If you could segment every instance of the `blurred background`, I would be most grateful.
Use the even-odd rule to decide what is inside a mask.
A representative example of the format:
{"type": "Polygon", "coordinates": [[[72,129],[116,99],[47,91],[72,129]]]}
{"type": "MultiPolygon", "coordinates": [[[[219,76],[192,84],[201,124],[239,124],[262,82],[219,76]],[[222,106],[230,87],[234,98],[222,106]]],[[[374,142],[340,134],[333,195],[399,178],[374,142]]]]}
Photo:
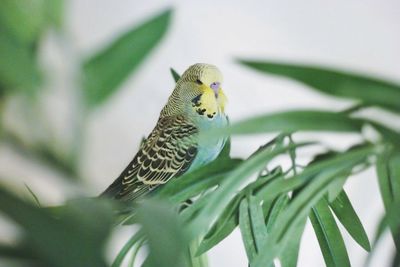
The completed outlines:
{"type": "MultiPolygon", "coordinates": [[[[117,1],[95,0],[69,0],[64,2],[59,20],[41,32],[40,36],[29,44],[36,52],[37,71],[42,80],[40,87],[26,92],[1,91],[2,139],[0,145],[0,183],[21,195],[28,195],[25,184],[38,195],[42,204],[56,205],[76,196],[96,196],[115,179],[135,154],[141,139],[152,130],[160,112],[175,84],[168,69],[172,67],[181,74],[190,65],[199,62],[215,64],[222,70],[225,78],[223,86],[229,100],[227,111],[232,121],[263,113],[299,108],[315,108],[340,111],[351,103],[322,95],[295,82],[272,76],[268,77],[247,69],[235,62],[237,58],[266,59],[323,65],[364,73],[400,82],[400,2],[395,0],[333,1],[329,2],[319,1],[201,1],[121,0],[117,1]],[[79,67],[82,61],[105,47],[118,36],[168,8],[173,10],[170,24],[164,37],[137,68],[105,102],[88,112],[81,102],[79,67]],[[83,141],[77,136],[85,136],[83,141]]],[[[371,239],[374,233],[379,215],[384,214],[373,169],[350,180],[346,185],[347,192],[371,239]]],[[[210,266],[246,267],[248,263],[238,230],[209,253],[210,266]]],[[[302,241],[298,266],[325,266],[313,230],[308,223],[302,241]]],[[[260,145],[271,139],[274,135],[234,138],[232,142],[232,155],[246,157],[260,145]]],[[[345,149],[359,137],[348,134],[325,134],[317,136],[336,149],[345,149]]],[[[388,234],[380,243],[371,266],[388,266],[387,260],[393,249],[392,241],[388,234]]],[[[363,266],[367,254],[343,231],[352,266],[363,266]]],[[[108,256],[112,260],[133,229],[117,229],[109,246],[108,256]]],[[[1,60],[0,67],[3,71],[19,61],[8,53],[1,60]]],[[[0,235],[12,236],[13,229],[3,218],[0,222],[0,235]]],[[[27,1],[15,1],[27,6],[23,17],[36,16],[35,9],[30,9],[27,1]]],[[[400,126],[400,121],[384,115],[381,120],[400,126]]],[[[0,53],[4,53],[7,39],[1,38],[0,53]]],[[[22,25],[28,37],[33,35],[22,25]]],[[[22,65],[29,69],[29,64],[22,60],[22,65]]],[[[32,81],[40,80],[34,75],[32,81]]]]}

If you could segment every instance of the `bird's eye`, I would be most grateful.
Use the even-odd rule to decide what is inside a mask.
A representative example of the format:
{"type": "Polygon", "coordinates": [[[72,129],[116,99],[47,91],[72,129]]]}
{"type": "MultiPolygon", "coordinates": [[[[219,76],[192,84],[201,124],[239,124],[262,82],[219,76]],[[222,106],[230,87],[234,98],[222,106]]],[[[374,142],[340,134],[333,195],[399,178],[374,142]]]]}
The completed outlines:
{"type": "Polygon", "coordinates": [[[196,82],[198,85],[202,85],[203,83],[198,79],[197,78],[196,82]]]}

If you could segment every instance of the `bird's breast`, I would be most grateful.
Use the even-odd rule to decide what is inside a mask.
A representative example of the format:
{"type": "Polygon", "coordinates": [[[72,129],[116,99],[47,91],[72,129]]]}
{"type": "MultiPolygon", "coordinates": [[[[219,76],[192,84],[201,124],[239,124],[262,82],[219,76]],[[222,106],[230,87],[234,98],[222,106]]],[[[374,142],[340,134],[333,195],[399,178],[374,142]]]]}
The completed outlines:
{"type": "MultiPolygon", "coordinates": [[[[200,139],[198,145],[197,153],[196,158],[191,167],[191,169],[199,167],[204,165],[214,160],[219,154],[223,148],[226,141],[226,137],[219,137],[221,138],[200,139]]],[[[200,134],[212,129],[225,127],[228,123],[227,117],[223,114],[218,114],[211,120],[203,119],[203,121],[198,121],[197,125],[200,134]]]]}

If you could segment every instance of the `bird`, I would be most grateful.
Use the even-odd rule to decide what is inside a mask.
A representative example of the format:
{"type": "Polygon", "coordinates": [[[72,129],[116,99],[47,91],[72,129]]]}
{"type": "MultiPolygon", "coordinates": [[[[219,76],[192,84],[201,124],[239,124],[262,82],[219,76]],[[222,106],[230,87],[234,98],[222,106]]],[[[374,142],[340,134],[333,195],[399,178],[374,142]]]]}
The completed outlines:
{"type": "Polygon", "coordinates": [[[174,178],[178,178],[183,174],[211,162],[216,159],[226,143],[227,137],[206,138],[199,138],[199,135],[213,129],[224,127],[228,125],[228,118],[225,112],[227,98],[222,88],[223,77],[221,71],[214,65],[202,63],[198,63],[189,67],[182,75],[176,83],[175,87],[161,111],[156,125],[146,139],[142,142],[136,155],[118,177],[100,196],[123,201],[137,201],[174,178]]]}

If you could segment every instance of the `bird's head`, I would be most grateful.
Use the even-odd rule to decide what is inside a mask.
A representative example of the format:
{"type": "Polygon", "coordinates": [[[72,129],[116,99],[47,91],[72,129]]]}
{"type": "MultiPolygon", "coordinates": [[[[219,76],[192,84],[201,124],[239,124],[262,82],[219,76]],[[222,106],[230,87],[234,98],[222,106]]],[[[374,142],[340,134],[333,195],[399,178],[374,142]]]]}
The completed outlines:
{"type": "Polygon", "coordinates": [[[213,65],[201,63],[197,63],[189,67],[182,75],[178,82],[169,102],[181,102],[187,108],[194,111],[198,115],[207,117],[209,119],[213,119],[218,113],[224,113],[224,110],[227,99],[221,87],[222,86],[223,78],[219,69],[213,65]]]}

